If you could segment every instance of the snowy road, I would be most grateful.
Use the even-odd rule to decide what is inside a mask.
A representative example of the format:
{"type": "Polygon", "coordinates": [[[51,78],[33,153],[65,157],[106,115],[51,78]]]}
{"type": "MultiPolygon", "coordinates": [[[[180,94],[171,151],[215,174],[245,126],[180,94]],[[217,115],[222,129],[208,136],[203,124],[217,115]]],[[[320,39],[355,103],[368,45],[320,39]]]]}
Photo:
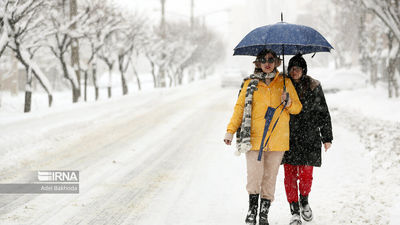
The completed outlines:
{"type": "MultiPolygon", "coordinates": [[[[33,195],[0,195],[0,224],[94,224],[133,224],[137,225],[162,224],[205,224],[242,224],[247,207],[247,195],[245,191],[245,158],[233,156],[233,147],[224,146],[222,140],[226,125],[231,115],[237,89],[220,89],[218,81],[211,80],[171,90],[159,90],[92,104],[77,105],[65,111],[56,111],[41,115],[33,115],[23,120],[0,124],[1,183],[15,183],[19,181],[29,179],[30,171],[41,170],[80,170],[80,195],[33,195]]],[[[400,181],[398,171],[400,159],[398,147],[387,144],[393,140],[400,142],[399,134],[393,131],[399,130],[399,123],[382,124],[378,121],[353,115],[337,107],[331,107],[335,138],[333,148],[323,155],[323,167],[315,169],[313,189],[310,202],[315,214],[315,221],[305,224],[388,224],[395,213],[391,211],[398,199],[400,181]],[[385,129],[392,134],[374,139],[371,135],[375,129],[385,129]],[[380,154],[385,148],[394,148],[392,152],[380,154]]],[[[283,187],[283,171],[281,167],[277,185],[276,199],[271,208],[270,225],[288,224],[290,214],[283,187]]]]}

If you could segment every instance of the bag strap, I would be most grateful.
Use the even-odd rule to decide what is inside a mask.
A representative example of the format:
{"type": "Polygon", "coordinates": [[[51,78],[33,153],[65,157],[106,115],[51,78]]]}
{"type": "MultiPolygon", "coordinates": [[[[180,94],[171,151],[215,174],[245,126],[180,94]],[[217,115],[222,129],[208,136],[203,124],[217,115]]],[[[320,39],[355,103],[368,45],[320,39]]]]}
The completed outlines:
{"type": "MultiPolygon", "coordinates": [[[[258,158],[258,161],[261,161],[261,157],[262,157],[263,150],[267,145],[270,138],[278,122],[283,111],[287,105],[288,100],[287,102],[286,100],[285,103],[281,102],[275,109],[274,107],[274,110],[278,109],[283,103],[283,107],[278,117],[273,126],[270,134],[265,144],[266,145],[263,145],[267,132],[268,132],[269,124],[267,126],[267,121],[264,128],[262,140],[260,146],[258,158]]],[[[272,119],[271,120],[272,122],[272,119]]]]}

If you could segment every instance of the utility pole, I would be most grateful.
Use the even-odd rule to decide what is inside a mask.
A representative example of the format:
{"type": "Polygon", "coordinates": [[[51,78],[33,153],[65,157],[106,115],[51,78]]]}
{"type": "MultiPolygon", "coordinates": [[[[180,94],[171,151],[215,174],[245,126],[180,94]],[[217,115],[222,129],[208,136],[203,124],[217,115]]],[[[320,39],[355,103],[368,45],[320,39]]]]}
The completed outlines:
{"type": "Polygon", "coordinates": [[[191,12],[190,17],[190,26],[192,30],[194,26],[194,0],[191,0],[191,9],[190,14],[191,12]]]}
{"type": "MultiPolygon", "coordinates": [[[[166,86],[165,73],[165,68],[164,62],[166,57],[165,53],[161,53],[161,60],[162,62],[160,66],[159,67],[158,77],[157,82],[157,86],[160,87],[164,87],[166,86]]],[[[165,4],[166,0],[161,0],[161,23],[160,21],[161,36],[163,44],[164,45],[165,40],[166,36],[165,19],[165,4]]],[[[163,48],[164,50],[164,47],[163,48]]]]}
{"type": "MultiPolygon", "coordinates": [[[[71,48],[71,58],[72,66],[76,74],[78,83],[73,95],[73,102],[77,102],[80,96],[80,89],[81,91],[80,84],[80,78],[79,51],[79,46],[78,39],[74,38],[72,39],[71,48]]],[[[70,18],[72,21],[77,14],[77,1],[75,0],[70,0],[70,18]]],[[[76,29],[76,23],[75,23],[71,25],[72,29],[76,29]]]]}
{"type": "Polygon", "coordinates": [[[165,1],[167,0],[161,0],[161,17],[160,28],[162,32],[162,37],[165,38],[165,1]]]}

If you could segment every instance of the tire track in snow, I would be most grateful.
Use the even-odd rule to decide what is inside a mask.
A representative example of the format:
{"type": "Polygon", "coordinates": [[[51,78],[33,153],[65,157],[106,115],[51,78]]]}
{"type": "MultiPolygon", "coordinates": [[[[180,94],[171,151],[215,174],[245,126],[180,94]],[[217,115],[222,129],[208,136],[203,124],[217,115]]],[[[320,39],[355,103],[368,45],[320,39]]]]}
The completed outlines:
{"type": "MultiPolygon", "coordinates": [[[[189,142],[191,137],[200,137],[206,127],[202,126],[203,121],[197,121],[193,119],[204,107],[197,104],[191,106],[189,113],[185,114],[180,123],[175,125],[173,131],[170,132],[167,139],[153,148],[158,149],[158,153],[148,157],[146,161],[141,162],[141,168],[131,168],[124,174],[124,178],[118,181],[115,186],[119,187],[121,180],[129,183],[124,191],[115,192],[108,196],[109,200],[98,199],[91,205],[102,205],[101,209],[99,209],[93,217],[87,217],[80,223],[85,224],[121,224],[129,214],[135,217],[139,217],[142,210],[147,207],[148,203],[152,201],[152,196],[162,188],[162,183],[167,182],[173,178],[176,170],[182,166],[183,161],[177,160],[177,158],[188,157],[192,154],[189,147],[184,148],[193,144],[189,142]]],[[[72,220],[68,220],[65,224],[77,224],[72,220]]],[[[75,216],[79,218],[83,216],[75,216]]]]}
{"type": "MultiPolygon", "coordinates": [[[[143,117],[133,117],[137,121],[139,118],[139,122],[133,122],[130,124],[122,123],[111,127],[116,128],[110,130],[118,130],[120,133],[120,138],[113,137],[104,143],[109,143],[109,147],[102,146],[100,145],[103,140],[98,138],[104,137],[104,132],[92,134],[86,139],[86,143],[91,140],[94,142],[90,142],[89,146],[85,146],[85,150],[77,151],[79,150],[72,150],[72,152],[59,155],[45,165],[54,170],[54,165],[58,165],[56,166],[60,168],[60,164],[63,164],[62,168],[70,168],[74,165],[79,165],[81,170],[83,170],[81,174],[84,174],[86,169],[85,166],[94,162],[99,161],[105,157],[109,156],[111,154],[107,155],[107,150],[113,149],[113,145],[109,142],[118,141],[124,143],[128,143],[131,138],[135,136],[140,136],[140,132],[132,132],[128,125],[132,125],[132,127],[137,126],[143,125],[141,130],[140,130],[144,136],[151,128],[150,126],[146,127],[146,123],[148,123],[148,121],[152,121],[149,117],[153,116],[148,116],[144,115],[143,117]],[[128,128],[125,128],[124,134],[121,138],[121,133],[122,127],[128,127],[128,128]],[[89,150],[95,149],[95,153],[89,150]],[[93,156],[97,156],[97,158],[93,160],[93,156]],[[98,149],[94,148],[97,144],[98,149]],[[75,161],[75,163],[70,163],[71,161],[75,161]],[[130,132],[130,133],[131,134],[126,134],[126,132],[130,132]],[[62,158],[63,163],[60,163],[61,161],[62,158]]],[[[174,110],[175,111],[180,107],[172,104],[169,108],[168,106],[169,103],[164,106],[164,104],[152,111],[163,114],[163,119],[169,119],[164,115],[172,115],[174,110]],[[157,109],[161,108],[162,110],[157,109]]],[[[51,215],[56,215],[59,208],[65,205],[65,202],[62,202],[61,199],[57,198],[57,202],[62,206],[58,207],[48,207],[48,212],[52,212],[51,215]]],[[[49,219],[46,214],[42,216],[43,219],[36,218],[29,223],[38,224],[43,224],[39,220],[43,222],[49,219]]],[[[51,204],[52,197],[46,197],[42,196],[35,196],[30,198],[37,198],[42,200],[45,198],[47,198],[47,201],[51,204]]],[[[67,152],[68,150],[73,149],[71,145],[62,149],[64,150],[60,152],[67,152]]],[[[29,200],[25,198],[19,201],[21,206],[29,200]]],[[[71,201],[71,197],[62,197],[67,203],[71,201]]],[[[19,214],[17,211],[11,218],[15,218],[22,214],[19,214]]],[[[93,209],[89,209],[88,212],[93,211],[93,209]]],[[[3,214],[5,212],[3,208],[2,210],[3,214]]],[[[77,145],[83,141],[82,139],[77,145]]],[[[40,208],[40,204],[36,205],[40,208]]],[[[94,210],[94,214],[96,214],[96,210],[94,210]]],[[[79,223],[79,219],[75,222],[79,223]]],[[[94,207],[97,207],[97,202],[94,207]]],[[[156,121],[152,118],[154,123],[156,121]]],[[[21,211],[27,211],[25,210],[18,210],[21,211]]],[[[105,161],[109,161],[107,158],[105,161]]],[[[98,165],[94,167],[98,168],[98,165]]],[[[35,205],[33,202],[31,205],[35,205]]],[[[9,210],[12,210],[11,206],[9,210]]],[[[67,223],[70,224],[75,224],[73,223],[67,223]]],[[[108,128],[104,130],[109,130],[108,128]]],[[[89,206],[85,208],[90,208],[89,206]]],[[[61,220],[56,220],[59,222],[61,220]]],[[[187,96],[182,97],[186,98],[187,96]]],[[[105,137],[108,137],[107,134],[105,137]]],[[[157,154],[156,152],[153,154],[157,154]]],[[[185,106],[185,104],[182,105],[185,106]]]]}

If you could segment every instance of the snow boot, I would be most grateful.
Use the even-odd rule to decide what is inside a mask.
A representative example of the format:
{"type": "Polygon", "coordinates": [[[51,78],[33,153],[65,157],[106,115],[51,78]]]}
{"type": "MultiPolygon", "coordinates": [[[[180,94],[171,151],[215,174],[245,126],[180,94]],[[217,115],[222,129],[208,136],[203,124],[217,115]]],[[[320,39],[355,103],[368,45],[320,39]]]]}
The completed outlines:
{"type": "Polygon", "coordinates": [[[300,193],[300,207],[301,215],[304,220],[308,222],[312,220],[313,218],[313,214],[308,202],[308,196],[302,196],[300,193]]]}
{"type": "Polygon", "coordinates": [[[300,225],[302,224],[300,216],[300,213],[299,202],[294,202],[290,203],[290,209],[292,216],[289,225],[300,225]]]}
{"type": "Polygon", "coordinates": [[[246,225],[256,225],[256,220],[258,208],[258,204],[259,194],[250,194],[249,197],[249,207],[247,215],[245,221],[246,225]]]}
{"type": "Polygon", "coordinates": [[[259,221],[259,225],[269,225],[268,220],[268,214],[271,203],[271,201],[267,199],[261,198],[260,210],[259,221]]]}

